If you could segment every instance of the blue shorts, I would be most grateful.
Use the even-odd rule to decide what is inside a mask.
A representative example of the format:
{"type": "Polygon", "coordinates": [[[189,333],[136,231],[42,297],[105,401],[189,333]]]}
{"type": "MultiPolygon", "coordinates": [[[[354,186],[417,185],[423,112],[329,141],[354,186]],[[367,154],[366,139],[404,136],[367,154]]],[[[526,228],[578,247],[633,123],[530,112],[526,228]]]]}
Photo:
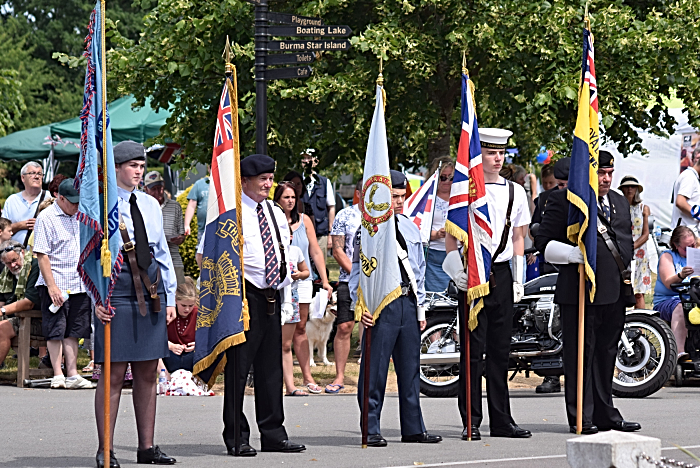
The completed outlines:
{"type": "Polygon", "coordinates": [[[667,299],[660,302],[653,307],[656,311],[660,312],[660,316],[663,321],[671,322],[673,312],[676,307],[680,302],[680,298],[676,297],[671,298],[667,299]]]}

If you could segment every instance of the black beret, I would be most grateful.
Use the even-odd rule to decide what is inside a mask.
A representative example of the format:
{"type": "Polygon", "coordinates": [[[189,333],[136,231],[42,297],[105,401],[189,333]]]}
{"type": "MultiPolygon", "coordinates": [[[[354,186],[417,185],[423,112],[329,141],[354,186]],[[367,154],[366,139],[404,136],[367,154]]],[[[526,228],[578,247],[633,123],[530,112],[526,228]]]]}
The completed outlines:
{"type": "Polygon", "coordinates": [[[392,184],[392,188],[401,189],[406,189],[406,176],[402,172],[394,170],[390,170],[391,180],[392,184]]]}
{"type": "Polygon", "coordinates": [[[146,161],[146,154],[144,146],[142,144],[129,140],[121,142],[113,147],[114,161],[115,164],[121,164],[133,160],[139,160],[146,161]]]}
{"type": "Polygon", "coordinates": [[[242,177],[254,177],[266,173],[274,173],[276,164],[272,158],[266,155],[258,154],[253,154],[241,160],[240,165],[242,177]]]}
{"type": "Polygon", "coordinates": [[[558,160],[554,163],[553,172],[555,178],[562,180],[568,180],[569,174],[570,165],[571,157],[565,157],[558,160]]]}
{"type": "Polygon", "coordinates": [[[599,153],[599,168],[614,168],[614,159],[612,155],[612,154],[607,151],[601,150],[599,153]]]}

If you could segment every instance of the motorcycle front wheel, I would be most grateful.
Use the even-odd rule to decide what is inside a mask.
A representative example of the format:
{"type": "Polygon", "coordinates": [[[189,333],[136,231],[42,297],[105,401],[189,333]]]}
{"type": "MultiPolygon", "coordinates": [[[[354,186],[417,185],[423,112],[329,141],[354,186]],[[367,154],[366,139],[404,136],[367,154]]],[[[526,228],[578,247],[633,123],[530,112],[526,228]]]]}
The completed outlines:
{"type": "Polygon", "coordinates": [[[616,357],[612,391],[615,396],[628,398],[641,398],[651,395],[663,387],[673,373],[676,364],[677,346],[672,332],[668,324],[658,317],[642,314],[631,314],[626,317],[625,327],[623,331],[631,345],[633,353],[629,355],[621,339],[618,345],[618,352],[616,357]]]}
{"type": "MultiPolygon", "coordinates": [[[[427,324],[425,329],[421,334],[421,354],[435,352],[439,344],[440,352],[458,352],[459,335],[454,322],[455,316],[451,314],[437,314],[427,318],[427,324]]],[[[430,397],[454,397],[458,395],[459,364],[420,365],[420,393],[430,397]]]]}

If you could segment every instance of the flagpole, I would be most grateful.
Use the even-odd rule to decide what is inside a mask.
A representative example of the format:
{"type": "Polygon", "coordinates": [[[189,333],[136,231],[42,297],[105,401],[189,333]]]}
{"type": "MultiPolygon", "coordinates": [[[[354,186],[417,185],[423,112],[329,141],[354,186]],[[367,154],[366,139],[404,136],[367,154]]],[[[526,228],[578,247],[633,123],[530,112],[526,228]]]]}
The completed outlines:
{"type": "MultiPolygon", "coordinates": [[[[361,420],[362,446],[364,450],[368,445],[368,423],[369,403],[370,377],[371,347],[372,327],[366,327],[362,338],[363,350],[362,355],[363,383],[363,395],[361,420]]],[[[376,82],[382,89],[382,104],[384,108],[386,107],[385,94],[383,88],[383,50],[380,59],[379,74],[376,82]]]]}
{"type": "MultiPolygon", "coordinates": [[[[472,426],[471,422],[472,418],[471,409],[471,374],[470,351],[470,335],[469,324],[470,304],[468,300],[468,291],[463,291],[464,311],[465,311],[463,320],[464,324],[464,346],[465,366],[464,373],[466,397],[466,418],[467,440],[472,441],[472,426]]],[[[468,258],[466,249],[465,247],[464,260],[465,271],[466,271],[468,258]]]]}
{"type": "MultiPolygon", "coordinates": [[[[105,26],[106,9],[105,0],[101,0],[100,24],[101,42],[101,65],[102,127],[103,183],[104,205],[104,223],[101,261],[103,266],[103,276],[110,276],[104,273],[111,271],[111,261],[105,257],[105,245],[108,251],[109,224],[107,207],[108,200],[107,179],[108,175],[107,166],[107,153],[106,90],[106,59],[105,26]]],[[[103,455],[105,463],[109,464],[111,448],[111,422],[110,393],[111,371],[111,322],[107,322],[104,327],[104,361],[102,374],[104,394],[104,406],[103,455]]],[[[111,310],[108,299],[105,304],[107,311],[111,310]]]]}
{"type": "Polygon", "coordinates": [[[435,186],[433,192],[432,199],[433,197],[432,204],[431,219],[429,227],[429,234],[428,245],[426,249],[425,258],[426,266],[428,259],[428,255],[430,248],[429,246],[431,241],[432,231],[432,226],[436,209],[436,197],[442,163],[442,161],[440,161],[439,165],[436,171],[438,175],[435,181],[435,186]]]}

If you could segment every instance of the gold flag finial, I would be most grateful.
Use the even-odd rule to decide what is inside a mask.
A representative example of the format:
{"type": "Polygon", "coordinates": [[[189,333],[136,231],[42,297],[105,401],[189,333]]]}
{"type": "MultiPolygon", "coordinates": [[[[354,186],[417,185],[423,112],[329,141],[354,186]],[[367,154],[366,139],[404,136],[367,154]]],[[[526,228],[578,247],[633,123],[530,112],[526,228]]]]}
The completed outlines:
{"type": "Polygon", "coordinates": [[[379,73],[377,80],[377,85],[382,86],[384,81],[383,78],[383,60],[384,48],[380,54],[380,58],[379,73]]]}
{"type": "Polygon", "coordinates": [[[466,50],[463,50],[462,70],[462,73],[466,75],[468,75],[467,63],[466,58],[466,50]]]}
{"type": "MultiPolygon", "coordinates": [[[[590,32],[591,28],[590,26],[589,11],[589,7],[590,1],[587,1],[585,5],[584,18],[584,24],[586,29],[590,32]]],[[[591,41],[592,39],[592,33],[591,35],[591,41]]]]}
{"type": "Polygon", "coordinates": [[[226,42],[223,54],[222,52],[222,57],[224,57],[225,61],[225,73],[228,75],[232,73],[233,66],[231,62],[231,51],[229,37],[227,34],[226,41],[226,42]]]}

